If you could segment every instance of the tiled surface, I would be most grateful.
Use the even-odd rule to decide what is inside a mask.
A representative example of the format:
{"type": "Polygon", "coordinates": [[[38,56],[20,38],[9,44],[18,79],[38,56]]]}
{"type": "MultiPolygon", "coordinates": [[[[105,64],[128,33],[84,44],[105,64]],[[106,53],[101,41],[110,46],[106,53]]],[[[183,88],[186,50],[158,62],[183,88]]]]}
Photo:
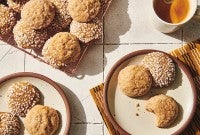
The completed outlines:
{"type": "Polygon", "coordinates": [[[24,71],[42,74],[56,81],[64,90],[69,100],[71,107],[72,119],[70,135],[108,135],[108,132],[88,90],[102,82],[103,82],[109,70],[118,59],[131,52],[142,49],[156,49],[168,52],[176,48],[180,47],[182,43],[191,41],[200,37],[200,23],[193,20],[191,21],[181,29],[174,33],[170,34],[164,34],[159,32],[151,27],[150,22],[149,4],[151,0],[114,0],[104,19],[104,39],[102,45],[100,40],[96,45],[91,46],[88,50],[78,69],[77,77],[71,77],[60,71],[52,68],[49,66],[11,47],[0,41],[0,77],[16,72],[22,72],[24,71]]]}

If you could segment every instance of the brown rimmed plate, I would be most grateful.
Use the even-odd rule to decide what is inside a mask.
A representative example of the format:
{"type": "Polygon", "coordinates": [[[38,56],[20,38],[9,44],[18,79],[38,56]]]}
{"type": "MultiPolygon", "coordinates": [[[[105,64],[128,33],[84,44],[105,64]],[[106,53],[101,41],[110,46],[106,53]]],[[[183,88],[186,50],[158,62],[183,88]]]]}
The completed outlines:
{"type": "Polygon", "coordinates": [[[168,87],[164,88],[160,88],[158,89],[152,88],[150,92],[146,95],[139,98],[130,98],[124,95],[119,88],[118,85],[117,79],[119,71],[125,67],[132,64],[140,64],[144,56],[149,53],[154,52],[159,50],[140,50],[131,53],[123,57],[118,61],[114,65],[109,72],[105,81],[104,90],[104,105],[106,113],[109,119],[113,125],[115,129],[117,129],[121,134],[126,135],[132,134],[137,135],[151,135],[155,134],[164,135],[169,135],[173,134],[176,135],[181,133],[187,126],[192,119],[195,111],[196,105],[196,90],[194,82],[192,77],[187,67],[180,61],[167,53],[163,52],[171,58],[172,58],[176,65],[176,77],[174,83],[168,87]],[[180,110],[177,120],[168,128],[160,128],[156,127],[156,118],[154,114],[146,111],[145,108],[145,102],[151,97],[158,94],[165,94],[170,96],[174,98],[178,102],[180,110]]]}
{"type": "MultiPolygon", "coordinates": [[[[30,72],[22,72],[18,73],[15,73],[4,77],[0,79],[0,111],[3,112],[9,112],[9,111],[6,100],[6,92],[11,84],[18,81],[27,81],[31,83],[37,87],[40,91],[42,95],[42,104],[53,108],[57,110],[59,113],[61,121],[60,122],[60,126],[56,134],[59,135],[67,135],[69,131],[70,127],[70,123],[71,119],[70,114],[70,109],[69,104],[64,92],[63,91],[55,82],[48,78],[42,75],[30,72]]],[[[30,134],[25,130],[23,128],[21,134],[28,135],[30,134]]],[[[22,120],[23,122],[23,118],[19,118],[22,120]]]]}

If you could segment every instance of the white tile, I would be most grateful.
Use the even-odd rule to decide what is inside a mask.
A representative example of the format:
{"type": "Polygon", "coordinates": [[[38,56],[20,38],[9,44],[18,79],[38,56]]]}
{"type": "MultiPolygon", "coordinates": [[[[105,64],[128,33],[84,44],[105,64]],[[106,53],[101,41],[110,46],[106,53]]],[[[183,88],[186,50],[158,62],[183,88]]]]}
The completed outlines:
{"type": "Polygon", "coordinates": [[[167,52],[172,51],[173,49],[181,47],[181,44],[135,44],[131,45],[118,45],[120,46],[114,45],[104,45],[104,53],[105,51],[104,64],[105,68],[104,73],[105,78],[106,76],[108,73],[108,72],[114,64],[116,62],[122,57],[127,54],[132,52],[135,51],[143,49],[155,49],[167,52]]]}
{"type": "Polygon", "coordinates": [[[109,44],[130,43],[181,43],[182,36],[181,34],[181,30],[179,30],[171,34],[164,34],[154,29],[151,25],[151,18],[150,5],[152,0],[113,0],[109,9],[105,17],[104,27],[104,31],[105,35],[104,38],[105,44],[109,44]]]}
{"type": "MultiPolygon", "coordinates": [[[[42,74],[50,78],[65,87],[66,91],[71,91],[74,95],[74,96],[71,100],[71,102],[79,103],[83,105],[84,110],[81,110],[86,113],[87,119],[84,119],[84,117],[78,115],[77,118],[83,121],[92,122],[102,122],[102,119],[92,99],[91,99],[89,90],[99,84],[103,82],[103,46],[101,45],[94,45],[89,48],[80,65],[78,69],[77,75],[81,78],[71,77],[64,73],[56,69],[54,69],[48,65],[38,61],[27,55],[26,59],[25,70],[26,71],[42,74]],[[75,101],[78,100],[80,101],[75,101]]],[[[78,109],[75,104],[71,103],[76,106],[74,107],[74,111],[79,111],[79,107],[78,109]]]]}
{"type": "Polygon", "coordinates": [[[84,124],[73,124],[72,123],[71,128],[69,135],[103,135],[102,124],[86,124],[88,125],[84,124]]]}
{"type": "Polygon", "coordinates": [[[103,126],[104,135],[109,135],[109,132],[105,124],[103,125],[104,127],[103,126]]]}
{"type": "Polygon", "coordinates": [[[24,70],[24,53],[15,48],[14,48],[10,46],[6,46],[2,45],[1,47],[0,45],[0,66],[1,68],[0,73],[0,77],[4,77],[3,76],[17,72],[23,72],[24,70]]]}

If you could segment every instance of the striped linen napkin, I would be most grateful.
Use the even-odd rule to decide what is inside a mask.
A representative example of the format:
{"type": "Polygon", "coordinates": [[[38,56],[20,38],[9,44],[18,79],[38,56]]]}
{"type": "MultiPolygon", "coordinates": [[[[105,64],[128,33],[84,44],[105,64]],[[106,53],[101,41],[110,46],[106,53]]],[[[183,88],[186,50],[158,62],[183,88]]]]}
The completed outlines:
{"type": "MultiPolygon", "coordinates": [[[[194,80],[197,90],[198,99],[197,102],[197,108],[194,116],[193,119],[189,125],[184,131],[182,134],[183,135],[200,135],[200,40],[198,40],[187,44],[180,48],[176,49],[169,53],[173,56],[177,58],[186,64],[189,68],[194,80]]],[[[105,113],[104,107],[103,104],[103,86],[104,84],[103,83],[91,89],[90,92],[99,111],[107,127],[110,134],[111,135],[119,135],[119,133],[114,128],[112,124],[109,120],[105,113]]]]}

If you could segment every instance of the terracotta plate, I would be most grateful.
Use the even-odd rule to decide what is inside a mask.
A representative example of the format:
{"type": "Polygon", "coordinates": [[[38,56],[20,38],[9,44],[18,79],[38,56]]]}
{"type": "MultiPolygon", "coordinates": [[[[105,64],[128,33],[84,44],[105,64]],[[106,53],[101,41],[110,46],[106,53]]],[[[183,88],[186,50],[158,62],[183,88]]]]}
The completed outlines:
{"type": "Polygon", "coordinates": [[[133,52],[125,56],[118,61],[111,69],[106,79],[104,89],[104,106],[107,114],[110,120],[116,129],[123,134],[146,135],[161,135],[180,134],[184,130],[191,120],[193,115],[195,111],[196,103],[196,92],[194,83],[191,75],[189,71],[184,64],[175,58],[168,54],[167,55],[173,59],[176,65],[176,78],[174,83],[168,87],[164,88],[160,88],[158,89],[152,88],[150,92],[146,95],[142,97],[138,98],[130,98],[124,95],[121,91],[118,86],[118,82],[117,78],[120,70],[128,65],[135,64],[140,64],[142,59],[146,54],[158,50],[142,50],[133,52]],[[144,105],[147,99],[157,94],[162,94],[160,93],[168,95],[172,97],[177,101],[180,106],[180,112],[178,118],[174,124],[168,128],[160,128],[156,127],[156,118],[154,114],[146,111],[144,105]]]}
{"type": "MultiPolygon", "coordinates": [[[[42,99],[43,105],[49,106],[52,107],[58,111],[60,115],[61,122],[60,127],[57,132],[57,134],[61,135],[68,134],[70,126],[70,110],[68,102],[66,97],[63,91],[55,82],[48,78],[42,75],[34,73],[28,72],[20,72],[22,73],[17,73],[9,75],[0,79],[0,111],[3,112],[9,112],[6,100],[6,92],[11,84],[18,81],[27,81],[31,83],[37,87],[41,92],[43,98],[42,99]]],[[[27,131],[23,129],[23,130],[21,133],[21,134],[28,135],[28,133],[27,131]]],[[[22,120],[23,122],[23,118],[19,118],[22,120]]]]}

